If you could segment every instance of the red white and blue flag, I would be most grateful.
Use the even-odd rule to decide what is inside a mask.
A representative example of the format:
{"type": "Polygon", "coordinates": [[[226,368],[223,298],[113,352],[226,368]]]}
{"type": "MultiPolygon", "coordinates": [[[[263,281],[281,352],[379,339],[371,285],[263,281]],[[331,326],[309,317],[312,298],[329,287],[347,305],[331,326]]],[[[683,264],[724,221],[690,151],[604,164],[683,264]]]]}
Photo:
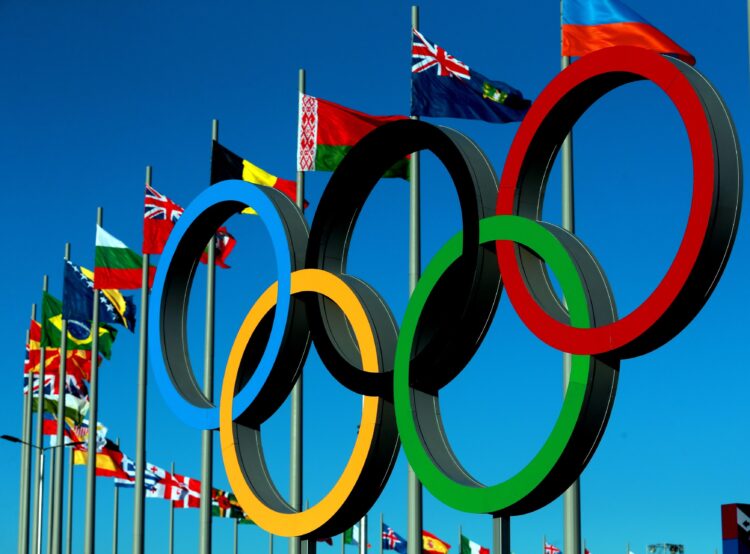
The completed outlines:
{"type": "Polygon", "coordinates": [[[545,554],[560,554],[561,550],[557,547],[549,543],[545,542],[544,545],[544,550],[545,554]]]}
{"type": "Polygon", "coordinates": [[[490,80],[450,54],[443,48],[427,39],[417,30],[413,28],[412,43],[412,82],[411,115],[471,119],[476,119],[496,123],[519,121],[524,117],[530,105],[521,92],[501,81],[490,80]]]}
{"type": "Polygon", "coordinates": [[[393,550],[401,554],[406,554],[407,550],[407,542],[405,538],[397,534],[393,529],[393,528],[383,523],[382,528],[382,546],[384,550],[393,550]]]}
{"type": "MultiPolygon", "coordinates": [[[[143,244],[142,250],[143,254],[161,254],[175,224],[184,211],[183,208],[147,184],[145,190],[144,213],[143,244]]],[[[237,242],[225,227],[220,227],[215,235],[216,255],[216,266],[227,268],[226,260],[237,242]]],[[[207,263],[207,256],[205,252],[201,258],[201,263],[207,263]]]]}
{"type": "Polygon", "coordinates": [[[681,47],[664,33],[652,25],[633,9],[618,0],[563,0],[563,33],[562,56],[581,56],[606,47],[627,45],[641,47],[674,56],[691,65],[696,63],[694,56],[681,47]]]}

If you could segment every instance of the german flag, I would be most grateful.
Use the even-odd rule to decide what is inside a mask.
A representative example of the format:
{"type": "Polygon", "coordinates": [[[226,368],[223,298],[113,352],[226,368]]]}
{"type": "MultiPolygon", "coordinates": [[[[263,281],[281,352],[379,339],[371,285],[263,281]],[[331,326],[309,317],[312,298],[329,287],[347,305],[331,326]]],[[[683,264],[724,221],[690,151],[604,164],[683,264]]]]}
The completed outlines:
{"type": "MultiPolygon", "coordinates": [[[[212,185],[223,180],[236,179],[263,186],[267,186],[281,191],[296,203],[296,182],[277,177],[256,166],[223,146],[216,141],[213,141],[211,167],[210,184],[212,185]]],[[[251,208],[247,208],[241,213],[252,214],[257,213],[251,208]]],[[[304,207],[308,207],[309,203],[305,200],[304,207]]]]}

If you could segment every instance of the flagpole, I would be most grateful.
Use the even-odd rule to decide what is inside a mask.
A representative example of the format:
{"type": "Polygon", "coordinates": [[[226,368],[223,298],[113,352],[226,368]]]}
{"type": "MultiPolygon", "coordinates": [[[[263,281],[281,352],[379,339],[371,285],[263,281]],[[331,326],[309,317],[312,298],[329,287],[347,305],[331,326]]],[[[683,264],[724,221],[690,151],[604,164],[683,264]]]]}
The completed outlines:
{"type": "MultiPolygon", "coordinates": [[[[409,296],[413,293],[420,275],[421,268],[420,235],[420,167],[419,152],[411,154],[410,163],[410,200],[409,223],[409,296]]],[[[407,497],[407,548],[408,554],[422,554],[422,486],[410,464],[408,468],[407,497]]],[[[414,30],[419,28],[419,6],[413,5],[411,9],[411,25],[414,30]]],[[[418,116],[411,116],[412,119],[418,119],[418,116]]]]}
{"type": "Polygon", "coordinates": [[[341,535],[341,554],[345,554],[346,538],[345,533],[346,535],[346,531],[344,531],[341,535]]]}
{"type": "MultiPolygon", "coordinates": [[[[92,342],[91,347],[91,365],[89,395],[89,423],[87,445],[87,463],[84,542],[84,554],[95,554],[96,480],[97,425],[98,419],[98,355],[99,333],[99,290],[95,288],[93,294],[93,303],[91,329],[92,342]]],[[[103,215],[103,207],[97,207],[97,225],[102,227],[103,215]]]]}
{"type": "Polygon", "coordinates": [[[48,499],[47,522],[47,534],[46,553],[51,554],[53,523],[53,512],[54,496],[55,492],[54,487],[54,469],[57,458],[59,454],[59,448],[50,449],[50,461],[49,465],[50,471],[48,486],[48,499]]]}
{"type": "MultiPolygon", "coordinates": [[[[462,527],[463,526],[459,525],[459,539],[457,545],[458,545],[457,550],[457,554],[461,554],[462,546],[462,536],[463,538],[462,531],[462,527]]],[[[493,547],[494,549],[494,545],[493,543],[493,547]]],[[[497,552],[494,553],[497,554],[497,552]]]]}
{"type": "MultiPolygon", "coordinates": [[[[302,511],[302,465],[303,461],[302,457],[303,409],[303,376],[301,371],[292,391],[291,410],[290,451],[290,505],[294,510],[302,511]]],[[[296,205],[304,213],[304,187],[305,176],[303,171],[297,171],[296,178],[296,205]]],[[[289,554],[302,554],[302,541],[297,537],[290,537],[289,542],[289,554]]],[[[305,94],[306,84],[306,74],[304,69],[299,69],[298,76],[298,91],[300,95],[305,94]]]]}
{"type": "MultiPolygon", "coordinates": [[[[170,501],[169,517],[168,546],[168,554],[174,554],[174,526],[175,522],[174,515],[175,515],[174,502],[170,501]]],[[[173,461],[171,464],[171,472],[173,476],[175,473],[175,464],[173,461]]]]}
{"type": "MultiPolygon", "coordinates": [[[[133,531],[133,554],[143,554],[144,545],[145,489],[145,447],[146,425],[147,363],[147,342],[149,299],[148,281],[150,260],[149,255],[144,253],[142,259],[141,310],[139,336],[138,378],[137,406],[135,469],[133,531]]],[[[152,179],[152,168],[149,164],[146,168],[146,186],[150,186],[152,179]]]]}
{"type": "Polygon", "coordinates": [[[65,554],[72,554],[72,533],[73,503],[73,480],[74,474],[73,470],[74,466],[74,452],[70,453],[68,467],[68,477],[67,514],[65,540],[66,543],[65,554]]]}
{"type": "MultiPolygon", "coordinates": [[[[55,455],[53,469],[54,493],[50,504],[52,523],[52,531],[49,540],[51,544],[51,553],[56,554],[61,554],[62,550],[63,495],[64,486],[63,482],[64,476],[64,448],[59,448],[55,455]]],[[[56,441],[57,446],[64,444],[65,411],[66,397],[67,342],[67,320],[63,317],[61,324],[60,365],[58,375],[58,395],[56,441]]],[[[70,260],[71,244],[66,242],[64,252],[65,263],[70,260]]]]}
{"type": "Polygon", "coordinates": [[[233,518],[234,520],[234,551],[233,549],[234,554],[238,554],[238,535],[239,519],[237,518],[233,518]]]}
{"type": "MultiPolygon", "coordinates": [[[[212,236],[207,248],[206,305],[204,352],[204,374],[203,393],[209,402],[213,402],[214,358],[215,278],[215,269],[216,241],[212,236]]],[[[210,554],[212,543],[212,477],[213,455],[213,430],[202,430],[202,459],[201,482],[200,517],[199,550],[200,554],[210,554]]],[[[212,122],[212,141],[218,141],[219,122],[215,118],[212,122]]]]}
{"type": "Polygon", "coordinates": [[[270,534],[269,532],[269,554],[273,554],[273,538],[274,538],[273,534],[270,534]]]}
{"type": "MultiPolygon", "coordinates": [[[[113,519],[112,542],[112,554],[118,554],[118,535],[119,513],[119,487],[114,485],[113,498],[113,519]]],[[[120,444],[119,436],[116,441],[118,448],[120,444]]]]}
{"type": "MultiPolygon", "coordinates": [[[[24,443],[21,450],[22,454],[21,473],[21,495],[19,503],[19,525],[18,554],[28,554],[29,544],[29,520],[31,472],[31,446],[32,420],[33,376],[30,366],[28,376],[28,393],[24,395],[22,435],[24,443]]],[[[32,304],[31,313],[31,320],[36,320],[36,304],[32,304]]],[[[28,345],[30,338],[28,330],[26,334],[28,345]]]]}
{"type": "Polygon", "coordinates": [[[510,527],[510,516],[497,516],[492,518],[493,525],[492,542],[492,546],[494,554],[511,554],[510,538],[511,536],[510,527]]]}
{"type": "Polygon", "coordinates": [[[380,529],[379,534],[380,538],[379,543],[380,547],[379,550],[379,554],[383,554],[383,533],[384,521],[383,514],[381,511],[380,516],[380,529]]]}
{"type": "MultiPolygon", "coordinates": [[[[581,554],[580,479],[575,481],[564,494],[563,506],[564,532],[564,554],[581,554]]],[[[573,233],[575,228],[574,213],[573,158],[573,136],[572,129],[563,142],[561,150],[562,160],[562,228],[573,233]]],[[[563,387],[566,392],[570,377],[572,360],[571,354],[563,353],[563,387]]],[[[565,70],[570,64],[570,56],[561,56],[561,70],[565,70]]],[[[563,0],[561,0],[560,7],[561,15],[561,51],[562,49],[562,28],[563,0]]]]}
{"type": "Polygon", "coordinates": [[[367,513],[362,518],[360,522],[360,529],[359,554],[367,554],[367,513]]]}
{"type": "MultiPolygon", "coordinates": [[[[43,441],[43,416],[44,400],[43,389],[45,373],[46,357],[46,346],[40,346],[40,364],[38,373],[39,387],[39,391],[37,407],[36,447],[36,471],[34,485],[34,491],[35,497],[33,519],[32,544],[32,554],[41,554],[41,513],[43,505],[43,500],[42,493],[44,464],[43,441]]],[[[48,288],[48,275],[43,275],[42,293],[46,293],[48,288]]],[[[42,321],[42,336],[44,336],[44,321],[42,321]]],[[[42,320],[44,316],[44,311],[42,307],[42,320]]],[[[33,389],[31,392],[33,398],[33,389]]]]}

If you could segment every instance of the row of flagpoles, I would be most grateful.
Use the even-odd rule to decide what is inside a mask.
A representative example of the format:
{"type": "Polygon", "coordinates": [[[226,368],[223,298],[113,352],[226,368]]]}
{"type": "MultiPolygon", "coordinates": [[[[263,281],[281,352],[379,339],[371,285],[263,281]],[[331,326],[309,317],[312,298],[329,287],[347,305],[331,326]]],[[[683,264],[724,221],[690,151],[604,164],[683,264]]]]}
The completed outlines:
{"type": "MultiPolygon", "coordinates": [[[[19,519],[19,553],[29,553],[29,531],[33,553],[41,551],[44,451],[51,448],[53,460],[48,538],[52,554],[62,553],[62,503],[65,436],[76,457],[88,465],[84,543],[86,554],[93,554],[96,524],[96,478],[108,449],[119,454],[121,478],[134,488],[133,553],[144,552],[144,500],[150,490],[145,452],[146,423],[148,290],[153,271],[149,256],[159,254],[183,208],[153,189],[151,167],[147,169],[142,256],[135,253],[103,229],[103,211],[98,211],[94,272],[73,264],[66,245],[62,303],[49,295],[46,275],[43,284],[42,319],[37,343],[33,323],[27,340],[28,392],[24,401],[20,514],[19,519]],[[139,335],[136,454],[131,473],[121,468],[126,458],[112,442],[97,443],[97,432],[82,432],[81,421],[67,424],[66,409],[75,408],[98,428],[98,370],[101,356],[109,358],[117,332],[113,325],[121,325],[132,331],[135,325],[134,303],[118,291],[141,288],[141,310],[139,335]],[[43,443],[46,403],[56,416],[55,442],[46,448],[43,443]],[[35,448],[37,468],[31,488],[31,448],[35,448]],[[36,439],[32,442],[32,411],[37,411],[36,439]],[[39,392],[35,405],[33,393],[35,386],[39,392]],[[58,372],[47,377],[46,370],[58,372]],[[49,382],[50,394],[44,392],[49,382]]],[[[345,152],[373,127],[405,116],[374,117],[306,94],[304,70],[300,74],[297,182],[276,178],[218,143],[218,122],[213,122],[210,184],[226,179],[240,179],[259,185],[275,187],[289,196],[304,210],[304,172],[314,170],[333,170],[345,152]]],[[[518,90],[500,81],[490,80],[446,52],[419,32],[418,10],[412,7],[412,119],[423,116],[468,118],[500,123],[522,120],[530,104],[518,90]]],[[[696,59],[618,0],[567,0],[561,3],[562,70],[569,64],[571,57],[616,44],[640,45],[694,63],[696,59]],[[595,30],[617,21],[618,34],[607,33],[607,44],[595,30]]],[[[228,267],[226,261],[236,241],[223,226],[207,247],[203,261],[207,269],[203,394],[213,401],[213,381],[215,266],[228,267]]],[[[419,157],[418,152],[395,166],[384,176],[408,178],[410,185],[409,292],[413,291],[420,276],[419,157]]],[[[202,432],[202,467],[200,483],[200,553],[208,554],[211,550],[213,432],[202,432]]],[[[290,479],[290,504],[302,510],[302,377],[292,395],[290,479]]],[[[407,554],[421,554],[423,547],[421,484],[409,468],[408,493],[407,554]]],[[[581,554],[579,483],[564,494],[564,552],[581,554]]],[[[568,137],[562,147],[563,228],[574,231],[573,198],[572,135],[568,137]]],[[[510,554],[510,519],[499,517],[493,521],[493,549],[499,554],[510,554]]],[[[316,546],[292,538],[289,554],[312,554],[316,546]]],[[[191,495],[190,486],[175,479],[178,494],[191,495]]],[[[69,495],[67,542],[69,548],[72,532],[69,495]]],[[[568,380],[570,359],[564,358],[564,383],[568,380]]],[[[68,488],[72,481],[72,468],[68,475],[68,488]]]]}

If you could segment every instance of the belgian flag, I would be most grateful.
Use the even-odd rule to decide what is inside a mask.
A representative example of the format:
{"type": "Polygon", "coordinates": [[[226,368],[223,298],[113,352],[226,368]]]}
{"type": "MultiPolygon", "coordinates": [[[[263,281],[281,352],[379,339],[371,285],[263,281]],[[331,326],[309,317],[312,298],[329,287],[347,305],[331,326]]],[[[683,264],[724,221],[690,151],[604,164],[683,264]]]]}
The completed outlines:
{"type": "MultiPolygon", "coordinates": [[[[210,181],[211,185],[224,180],[233,179],[241,180],[258,185],[272,187],[282,192],[296,203],[296,182],[277,177],[256,166],[223,146],[216,141],[213,140],[210,181]]],[[[251,208],[247,208],[241,213],[252,214],[257,213],[251,208]]],[[[305,209],[309,204],[306,200],[304,204],[305,209]]]]}

